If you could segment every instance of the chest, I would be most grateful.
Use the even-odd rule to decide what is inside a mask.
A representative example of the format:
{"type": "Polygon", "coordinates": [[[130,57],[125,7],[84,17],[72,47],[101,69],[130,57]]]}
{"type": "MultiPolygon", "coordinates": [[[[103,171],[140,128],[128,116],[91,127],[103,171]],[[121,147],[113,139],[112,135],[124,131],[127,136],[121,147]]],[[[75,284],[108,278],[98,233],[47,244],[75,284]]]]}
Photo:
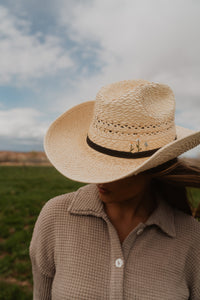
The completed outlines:
{"type": "Polygon", "coordinates": [[[173,240],[161,235],[159,235],[155,228],[150,230],[142,228],[140,224],[129,234],[121,245],[118,235],[114,227],[100,219],[82,217],[83,222],[72,222],[60,236],[58,233],[55,250],[55,259],[56,271],[53,283],[52,294],[52,300],[80,299],[105,299],[126,300],[130,299],[147,300],[184,300],[189,299],[189,292],[184,274],[184,253],[175,251],[174,250],[173,240]]]}

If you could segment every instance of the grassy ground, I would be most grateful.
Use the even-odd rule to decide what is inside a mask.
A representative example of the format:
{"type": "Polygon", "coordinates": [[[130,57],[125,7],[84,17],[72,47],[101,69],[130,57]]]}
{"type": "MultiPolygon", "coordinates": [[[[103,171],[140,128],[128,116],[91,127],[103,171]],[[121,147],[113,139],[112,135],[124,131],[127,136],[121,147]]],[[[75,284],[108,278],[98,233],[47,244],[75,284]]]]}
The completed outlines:
{"type": "Polygon", "coordinates": [[[0,300],[24,300],[32,299],[32,285],[31,266],[29,258],[28,250],[34,224],[41,209],[45,202],[56,195],[76,190],[81,184],[69,180],[60,175],[53,167],[5,167],[1,166],[0,169],[0,230],[0,300]]]}
{"type": "MultiPolygon", "coordinates": [[[[33,228],[37,217],[41,209],[45,202],[56,195],[69,192],[77,189],[81,184],[69,180],[62,176],[53,167],[29,167],[31,166],[21,167],[1,166],[0,169],[0,253],[0,300],[32,300],[32,283],[31,266],[28,251],[33,228]]],[[[200,199],[200,191],[194,188],[191,192],[194,199],[194,204],[196,207],[200,199]]]]}

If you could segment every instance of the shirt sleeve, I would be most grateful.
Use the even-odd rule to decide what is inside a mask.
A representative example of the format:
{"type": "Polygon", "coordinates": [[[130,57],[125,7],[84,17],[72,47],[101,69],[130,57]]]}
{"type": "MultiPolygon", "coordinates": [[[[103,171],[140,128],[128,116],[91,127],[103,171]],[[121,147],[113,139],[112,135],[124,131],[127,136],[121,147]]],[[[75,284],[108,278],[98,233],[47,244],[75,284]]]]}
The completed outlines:
{"type": "Polygon", "coordinates": [[[55,218],[53,215],[53,211],[51,207],[51,201],[49,201],[43,208],[36,222],[30,246],[30,256],[32,265],[33,281],[33,300],[50,300],[51,296],[52,284],[55,272],[54,254],[55,236],[55,218]]]}
{"type": "Polygon", "coordinates": [[[49,277],[41,273],[41,271],[37,269],[36,265],[34,264],[32,268],[34,284],[33,295],[33,300],[51,300],[51,293],[53,278],[51,277],[49,277]]]}
{"type": "Polygon", "coordinates": [[[187,265],[188,266],[187,269],[186,274],[188,279],[190,291],[190,300],[199,300],[200,298],[200,235],[198,234],[193,243],[188,254],[187,265]]]}
{"type": "Polygon", "coordinates": [[[190,287],[190,300],[199,300],[200,298],[200,255],[198,258],[198,262],[191,260],[191,265],[190,282],[191,282],[190,287]]]}

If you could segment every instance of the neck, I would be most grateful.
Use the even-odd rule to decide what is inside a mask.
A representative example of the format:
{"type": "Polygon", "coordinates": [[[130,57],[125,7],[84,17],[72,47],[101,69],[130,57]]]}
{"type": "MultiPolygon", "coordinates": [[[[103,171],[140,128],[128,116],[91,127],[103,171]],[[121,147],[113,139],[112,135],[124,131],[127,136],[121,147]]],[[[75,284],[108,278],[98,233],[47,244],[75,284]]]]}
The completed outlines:
{"type": "Polygon", "coordinates": [[[150,214],[151,214],[155,207],[155,200],[149,188],[142,193],[137,195],[133,198],[124,200],[125,201],[116,202],[104,203],[104,209],[112,223],[119,222],[133,223],[138,220],[142,221],[146,221],[150,214]]]}

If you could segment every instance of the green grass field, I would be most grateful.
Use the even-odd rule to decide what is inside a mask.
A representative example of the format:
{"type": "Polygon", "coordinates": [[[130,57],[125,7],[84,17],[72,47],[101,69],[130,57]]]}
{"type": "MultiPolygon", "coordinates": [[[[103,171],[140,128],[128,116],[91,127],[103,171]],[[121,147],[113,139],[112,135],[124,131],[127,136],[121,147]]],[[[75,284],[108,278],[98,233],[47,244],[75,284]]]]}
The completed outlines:
{"type": "MultiPolygon", "coordinates": [[[[43,205],[51,198],[57,195],[69,192],[78,189],[82,184],[71,181],[62,176],[52,167],[13,167],[1,166],[0,169],[0,300],[32,300],[32,281],[31,266],[28,251],[34,225],[37,217],[43,205]]],[[[194,188],[191,192],[194,198],[194,204],[196,207],[200,199],[200,190],[194,188]]]]}
{"type": "Polygon", "coordinates": [[[52,167],[8,167],[1,166],[0,169],[0,300],[24,300],[32,299],[32,282],[31,267],[28,250],[35,221],[43,205],[51,198],[57,195],[69,192],[77,189],[81,184],[69,180],[62,176],[52,167]]]}

